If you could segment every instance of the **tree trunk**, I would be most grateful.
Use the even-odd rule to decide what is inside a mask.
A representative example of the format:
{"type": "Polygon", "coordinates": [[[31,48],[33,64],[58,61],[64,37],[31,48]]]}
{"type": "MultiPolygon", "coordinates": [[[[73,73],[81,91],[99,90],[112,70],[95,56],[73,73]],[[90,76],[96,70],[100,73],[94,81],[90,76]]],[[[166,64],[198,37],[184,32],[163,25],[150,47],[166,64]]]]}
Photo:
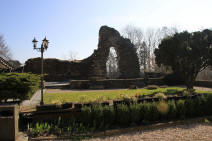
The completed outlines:
{"type": "Polygon", "coordinates": [[[196,77],[189,75],[191,76],[186,76],[185,79],[185,84],[187,88],[187,90],[189,90],[193,89],[194,82],[196,77]]]}

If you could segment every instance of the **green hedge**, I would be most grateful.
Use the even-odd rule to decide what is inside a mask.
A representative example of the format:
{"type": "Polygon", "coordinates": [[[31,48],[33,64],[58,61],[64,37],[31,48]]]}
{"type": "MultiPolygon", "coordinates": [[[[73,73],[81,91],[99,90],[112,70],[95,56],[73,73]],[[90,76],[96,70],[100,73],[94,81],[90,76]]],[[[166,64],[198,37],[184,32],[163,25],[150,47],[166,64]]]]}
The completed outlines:
{"type": "Polygon", "coordinates": [[[82,123],[87,126],[98,128],[108,128],[114,126],[114,125],[120,127],[126,127],[132,125],[138,125],[150,123],[164,120],[181,119],[197,117],[202,116],[212,115],[212,95],[203,95],[205,96],[200,96],[196,98],[188,98],[184,100],[182,100],[174,101],[174,100],[166,102],[164,101],[149,103],[131,104],[130,106],[124,105],[119,105],[115,108],[107,106],[103,106],[87,107],[82,108],[81,115],[76,120],[81,123],[82,123]]]}
{"type": "Polygon", "coordinates": [[[30,99],[35,92],[39,89],[40,81],[40,76],[34,74],[26,73],[2,73],[4,74],[0,74],[0,101],[4,100],[13,99],[18,99],[22,101],[28,99],[30,99]]]}
{"type": "Polygon", "coordinates": [[[132,126],[149,124],[160,121],[167,121],[175,119],[179,119],[192,118],[202,116],[208,116],[212,115],[212,94],[209,95],[203,95],[196,98],[188,98],[184,100],[175,100],[177,101],[172,100],[167,102],[163,101],[155,102],[148,102],[136,104],[124,105],[121,104],[116,106],[105,106],[97,105],[90,107],[83,107],[79,113],[72,114],[69,118],[64,118],[45,120],[47,121],[33,120],[28,123],[28,127],[34,131],[29,130],[29,135],[34,136],[46,134],[57,134],[58,132],[63,133],[61,132],[70,133],[70,135],[77,133],[84,133],[115,128],[132,126]],[[49,128],[44,128],[45,123],[49,128]],[[41,125],[43,128],[41,132],[40,128],[41,125]],[[36,126],[39,125],[39,128],[36,126]],[[57,129],[57,131],[54,130],[57,129]]]}

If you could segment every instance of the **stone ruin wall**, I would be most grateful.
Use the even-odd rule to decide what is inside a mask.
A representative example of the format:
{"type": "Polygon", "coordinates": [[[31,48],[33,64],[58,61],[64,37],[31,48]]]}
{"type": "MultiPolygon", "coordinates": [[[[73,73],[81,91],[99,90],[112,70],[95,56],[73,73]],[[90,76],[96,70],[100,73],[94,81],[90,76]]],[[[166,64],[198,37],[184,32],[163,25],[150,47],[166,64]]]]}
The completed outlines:
{"type": "MultiPolygon", "coordinates": [[[[45,76],[45,81],[61,81],[73,79],[80,80],[86,80],[90,79],[91,80],[106,79],[106,62],[108,58],[109,52],[111,47],[114,47],[117,53],[119,70],[120,74],[119,78],[125,79],[128,78],[135,78],[139,77],[139,64],[137,55],[134,46],[130,41],[130,40],[122,37],[116,29],[105,26],[102,26],[99,31],[99,40],[98,47],[91,56],[83,60],[79,61],[64,61],[56,59],[44,59],[44,73],[49,75],[45,76]]],[[[25,62],[24,71],[33,73],[40,74],[40,58],[33,58],[35,59],[30,59],[25,62]]]]}

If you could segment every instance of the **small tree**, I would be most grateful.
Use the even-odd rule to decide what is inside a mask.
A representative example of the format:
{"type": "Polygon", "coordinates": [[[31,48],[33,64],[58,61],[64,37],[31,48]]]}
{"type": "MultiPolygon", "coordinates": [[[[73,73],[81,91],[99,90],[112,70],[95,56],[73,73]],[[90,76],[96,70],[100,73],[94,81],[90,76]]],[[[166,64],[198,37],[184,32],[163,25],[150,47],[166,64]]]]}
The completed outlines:
{"type": "Polygon", "coordinates": [[[155,53],[156,59],[155,57],[156,62],[159,66],[162,64],[168,66],[170,66],[174,72],[178,72],[184,79],[187,89],[193,89],[194,82],[198,73],[203,70],[208,66],[211,64],[212,56],[212,31],[208,30],[203,30],[205,31],[201,31],[190,33],[186,31],[185,32],[177,33],[162,40],[160,44],[158,49],[155,49],[155,53]]]}

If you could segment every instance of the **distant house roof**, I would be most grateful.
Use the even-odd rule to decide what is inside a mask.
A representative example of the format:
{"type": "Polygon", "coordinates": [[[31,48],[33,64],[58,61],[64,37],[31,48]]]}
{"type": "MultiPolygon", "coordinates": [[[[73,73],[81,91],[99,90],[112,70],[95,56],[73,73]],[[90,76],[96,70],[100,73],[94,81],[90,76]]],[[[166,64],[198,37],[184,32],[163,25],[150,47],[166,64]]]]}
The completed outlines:
{"type": "Polygon", "coordinates": [[[5,69],[9,69],[10,70],[14,69],[12,65],[7,62],[6,60],[1,57],[0,58],[0,70],[5,69]]]}

